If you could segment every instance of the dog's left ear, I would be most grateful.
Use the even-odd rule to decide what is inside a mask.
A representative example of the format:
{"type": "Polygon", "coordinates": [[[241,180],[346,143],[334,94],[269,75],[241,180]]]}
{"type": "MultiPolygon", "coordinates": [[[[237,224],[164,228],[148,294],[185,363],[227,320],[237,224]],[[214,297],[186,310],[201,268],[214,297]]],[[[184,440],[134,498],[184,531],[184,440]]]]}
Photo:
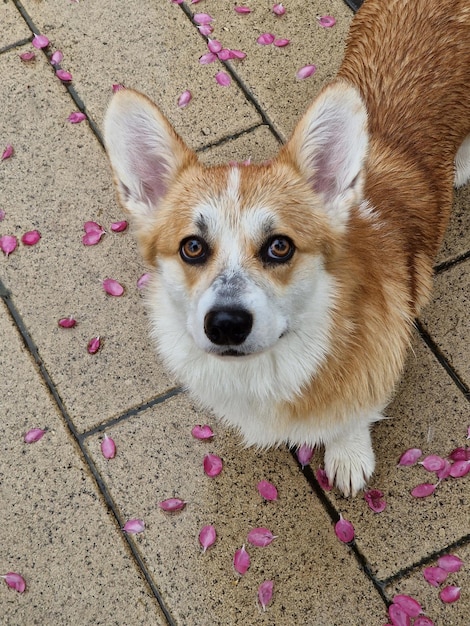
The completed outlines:
{"type": "Polygon", "coordinates": [[[155,104],[145,96],[131,89],[122,89],[113,96],[104,120],[104,135],[107,152],[114,172],[116,185],[121,202],[137,220],[146,218],[157,210],[161,200],[165,195],[172,181],[189,164],[197,162],[197,157],[184,143],[155,104]]]}
{"type": "Polygon", "coordinates": [[[337,80],[325,88],[312,104],[298,124],[290,140],[283,149],[295,163],[321,200],[326,211],[334,225],[341,229],[346,224],[351,206],[362,201],[365,162],[368,145],[367,114],[365,106],[358,91],[351,85],[337,80]]]}

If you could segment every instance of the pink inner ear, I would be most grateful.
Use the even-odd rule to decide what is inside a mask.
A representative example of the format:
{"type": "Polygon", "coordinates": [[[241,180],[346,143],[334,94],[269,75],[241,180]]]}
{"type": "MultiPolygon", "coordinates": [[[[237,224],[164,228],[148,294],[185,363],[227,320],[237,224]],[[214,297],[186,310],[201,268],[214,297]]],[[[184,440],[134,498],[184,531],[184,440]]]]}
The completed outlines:
{"type": "MultiPolygon", "coordinates": [[[[167,164],[163,158],[158,155],[152,154],[147,146],[136,146],[129,155],[129,164],[136,176],[139,182],[138,192],[139,200],[144,202],[149,205],[155,206],[167,192],[169,181],[169,169],[167,164]],[[137,148],[141,148],[140,153],[137,148]]],[[[129,190],[127,190],[130,196],[129,190]]]]}

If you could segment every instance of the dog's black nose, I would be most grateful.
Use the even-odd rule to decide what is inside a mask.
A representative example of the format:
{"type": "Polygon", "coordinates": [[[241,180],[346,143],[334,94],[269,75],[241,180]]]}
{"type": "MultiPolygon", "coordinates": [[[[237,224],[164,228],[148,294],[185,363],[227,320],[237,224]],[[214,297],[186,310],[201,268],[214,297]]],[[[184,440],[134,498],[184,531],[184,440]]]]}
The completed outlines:
{"type": "Polygon", "coordinates": [[[204,321],[204,330],[206,335],[213,344],[220,345],[239,345],[245,341],[251,330],[253,322],[253,315],[244,309],[214,309],[206,314],[204,321]]]}

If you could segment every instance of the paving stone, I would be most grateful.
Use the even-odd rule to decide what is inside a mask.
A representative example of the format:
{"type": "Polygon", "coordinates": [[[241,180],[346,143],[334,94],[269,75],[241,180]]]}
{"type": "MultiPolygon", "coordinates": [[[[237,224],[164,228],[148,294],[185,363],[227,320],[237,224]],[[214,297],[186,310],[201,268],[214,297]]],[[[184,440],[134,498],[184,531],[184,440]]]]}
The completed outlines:
{"type": "Polygon", "coordinates": [[[19,41],[32,36],[30,31],[19,12],[10,0],[4,1],[0,3],[0,22],[1,26],[0,33],[0,49],[13,45],[19,41]]]}

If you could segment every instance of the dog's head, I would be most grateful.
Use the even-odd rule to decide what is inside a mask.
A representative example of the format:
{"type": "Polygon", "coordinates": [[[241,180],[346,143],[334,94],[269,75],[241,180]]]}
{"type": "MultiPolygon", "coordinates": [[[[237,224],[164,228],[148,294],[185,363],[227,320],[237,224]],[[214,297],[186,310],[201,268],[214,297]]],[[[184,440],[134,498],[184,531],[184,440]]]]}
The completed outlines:
{"type": "MultiPolygon", "coordinates": [[[[143,256],[154,267],[158,301],[150,303],[157,317],[171,318],[162,323],[161,334],[174,328],[174,341],[188,337],[200,351],[221,357],[242,357],[282,348],[284,339],[295,333],[300,342],[310,344],[317,331],[324,334],[327,323],[325,318],[333,305],[334,293],[328,270],[332,266],[347,226],[350,208],[361,200],[364,162],[367,148],[366,113],[360,97],[353,88],[337,82],[323,91],[301,120],[290,140],[273,161],[260,165],[236,165],[205,167],[187,147],[155,105],[144,96],[132,90],[121,90],[114,95],[105,120],[105,140],[121,202],[131,214],[143,256]]],[[[324,344],[318,351],[317,358],[326,349],[324,344]]]]}

